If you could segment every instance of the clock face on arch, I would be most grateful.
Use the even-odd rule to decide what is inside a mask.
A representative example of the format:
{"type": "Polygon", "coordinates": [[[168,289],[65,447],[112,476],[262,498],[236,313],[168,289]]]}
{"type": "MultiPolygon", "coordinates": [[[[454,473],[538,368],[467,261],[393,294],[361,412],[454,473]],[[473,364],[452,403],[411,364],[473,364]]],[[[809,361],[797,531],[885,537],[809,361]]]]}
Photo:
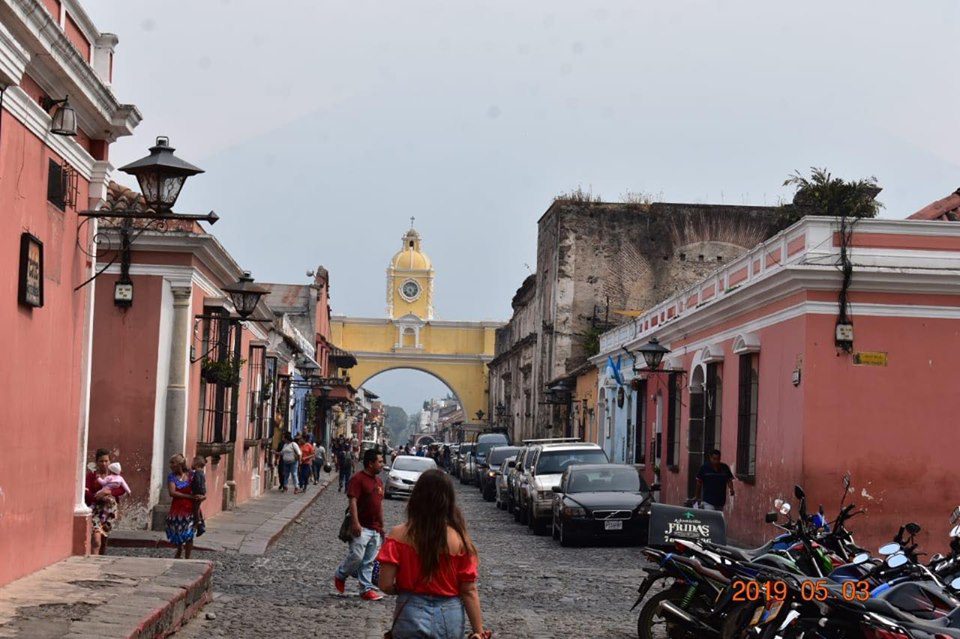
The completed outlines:
{"type": "Polygon", "coordinates": [[[406,280],[401,286],[400,292],[403,297],[409,301],[412,301],[418,298],[421,292],[421,286],[414,280],[406,280]]]}

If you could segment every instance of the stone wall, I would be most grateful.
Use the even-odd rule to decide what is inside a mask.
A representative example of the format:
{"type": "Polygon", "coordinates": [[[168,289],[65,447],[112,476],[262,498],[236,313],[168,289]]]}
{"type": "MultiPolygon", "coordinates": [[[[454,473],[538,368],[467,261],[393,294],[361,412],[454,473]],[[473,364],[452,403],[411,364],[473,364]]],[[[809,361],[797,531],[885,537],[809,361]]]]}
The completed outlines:
{"type": "Polygon", "coordinates": [[[788,209],[761,207],[663,203],[641,204],[591,203],[555,201],[538,221],[537,269],[533,283],[528,277],[514,299],[514,315],[508,325],[498,331],[496,358],[491,364],[491,408],[507,393],[516,405],[517,373],[525,357],[533,360],[525,378],[532,396],[532,427],[520,429],[527,436],[559,436],[556,411],[543,404],[545,386],[581,366],[590,355],[591,336],[598,329],[630,320],[630,312],[644,310],[700,279],[788,225],[795,218],[788,209]],[[508,386],[495,387],[495,376],[511,380],[508,386]]]}

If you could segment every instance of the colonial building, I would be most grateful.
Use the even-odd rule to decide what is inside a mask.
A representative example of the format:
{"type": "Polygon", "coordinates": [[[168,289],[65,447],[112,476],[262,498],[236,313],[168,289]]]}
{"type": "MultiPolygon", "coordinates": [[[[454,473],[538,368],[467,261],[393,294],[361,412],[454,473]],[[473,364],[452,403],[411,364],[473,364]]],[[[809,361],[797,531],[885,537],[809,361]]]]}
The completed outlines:
{"type": "MultiPolygon", "coordinates": [[[[946,523],[955,498],[944,499],[944,488],[955,485],[954,417],[960,410],[953,369],[960,354],[960,225],[948,221],[862,220],[842,228],[835,218],[807,217],[621,326],[601,336],[600,352],[593,360],[599,370],[597,418],[599,440],[613,460],[638,464],[649,482],[660,480],[663,502],[681,503],[694,493],[694,476],[710,449],[718,448],[737,476],[736,493],[725,510],[730,535],[743,542],[758,543],[770,535],[762,519],[775,497],[793,501],[793,485],[803,485],[812,505],[823,504],[830,515],[841,498],[841,475],[851,472],[854,489],[848,499],[867,511],[855,524],[859,543],[874,548],[908,519],[925,528],[920,544],[930,552],[944,549],[946,523]],[[623,356],[618,370],[610,363],[654,338],[671,351],[658,372],[623,356]],[[852,276],[845,280],[840,265],[852,268],[852,276]]],[[[942,207],[935,220],[951,209],[942,207]]]]}
{"type": "Polygon", "coordinates": [[[490,364],[491,393],[487,411],[511,430],[515,439],[573,434],[571,394],[576,384],[572,373],[596,352],[598,337],[605,329],[625,321],[737,256],[786,225],[793,213],[783,208],[660,203],[642,204],[589,203],[556,200],[538,221],[537,261],[536,272],[525,280],[513,300],[514,313],[509,323],[497,332],[495,359],[490,364]]]}
{"type": "Polygon", "coordinates": [[[112,65],[117,36],[99,31],[76,0],[23,0],[0,3],[0,202],[4,203],[0,223],[0,322],[6,335],[5,365],[0,366],[0,403],[3,407],[4,442],[0,456],[0,586],[89,546],[89,512],[82,497],[88,420],[87,409],[94,285],[86,283],[93,274],[92,241],[97,223],[77,213],[99,207],[105,199],[110,176],[109,147],[118,137],[130,135],[142,118],[135,106],[119,103],[112,88],[112,65]]]}
{"type": "MultiPolygon", "coordinates": [[[[117,301],[114,285],[122,278],[122,267],[114,249],[119,246],[118,229],[107,219],[101,233],[109,248],[98,255],[98,285],[94,318],[89,451],[107,447],[122,464],[133,494],[121,502],[124,526],[162,528],[170,500],[165,489],[169,457],[178,453],[208,457],[207,480],[209,497],[204,509],[211,515],[257,495],[262,490],[270,432],[269,414],[262,404],[274,383],[272,375],[287,373],[267,358],[268,334],[274,317],[262,301],[247,322],[236,321],[237,312],[225,290],[245,273],[218,240],[195,223],[182,223],[163,232],[148,230],[138,234],[129,256],[128,279],[134,293],[131,301],[117,301]]],[[[113,183],[107,207],[122,209],[136,208],[140,195],[113,183]]],[[[312,338],[304,346],[312,351],[312,338]]]]}

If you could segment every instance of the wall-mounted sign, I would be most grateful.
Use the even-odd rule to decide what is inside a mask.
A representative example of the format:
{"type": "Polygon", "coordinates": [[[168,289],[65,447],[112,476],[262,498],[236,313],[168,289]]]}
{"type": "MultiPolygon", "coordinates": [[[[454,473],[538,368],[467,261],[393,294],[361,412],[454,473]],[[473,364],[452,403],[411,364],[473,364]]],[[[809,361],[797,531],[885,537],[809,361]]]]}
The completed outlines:
{"type": "Polygon", "coordinates": [[[28,233],[23,233],[21,237],[18,285],[18,300],[20,304],[31,307],[42,307],[44,302],[43,277],[43,244],[39,239],[28,233]]]}
{"type": "Polygon", "coordinates": [[[887,366],[888,361],[886,352],[875,351],[877,352],[856,352],[853,356],[853,362],[855,365],[870,366],[887,366]]]}

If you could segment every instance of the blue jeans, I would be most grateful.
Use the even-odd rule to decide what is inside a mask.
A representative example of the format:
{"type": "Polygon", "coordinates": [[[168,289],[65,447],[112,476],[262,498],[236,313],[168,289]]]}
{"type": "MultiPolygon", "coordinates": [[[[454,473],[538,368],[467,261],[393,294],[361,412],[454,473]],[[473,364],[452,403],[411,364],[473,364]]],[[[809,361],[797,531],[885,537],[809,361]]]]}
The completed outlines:
{"type": "Polygon", "coordinates": [[[348,484],[352,474],[352,469],[348,467],[341,467],[339,474],[339,490],[345,490],[347,485],[348,484]]]}
{"type": "Polygon", "coordinates": [[[295,489],[298,483],[297,472],[297,468],[298,464],[296,460],[290,462],[280,461],[280,487],[286,489],[288,478],[292,478],[292,484],[295,489]]]}
{"type": "Polygon", "coordinates": [[[305,490],[309,483],[311,472],[312,464],[300,464],[299,473],[299,485],[301,490],[305,490]]]}
{"type": "Polygon", "coordinates": [[[399,612],[393,628],[393,638],[398,639],[462,639],[465,633],[466,618],[463,606],[459,597],[448,597],[402,593],[397,598],[396,608],[399,612]]]}
{"type": "Polygon", "coordinates": [[[349,545],[348,553],[336,571],[336,576],[344,581],[349,577],[357,577],[362,593],[376,588],[372,581],[372,575],[374,562],[383,539],[380,534],[372,529],[362,528],[360,536],[353,538],[349,545]]]}

